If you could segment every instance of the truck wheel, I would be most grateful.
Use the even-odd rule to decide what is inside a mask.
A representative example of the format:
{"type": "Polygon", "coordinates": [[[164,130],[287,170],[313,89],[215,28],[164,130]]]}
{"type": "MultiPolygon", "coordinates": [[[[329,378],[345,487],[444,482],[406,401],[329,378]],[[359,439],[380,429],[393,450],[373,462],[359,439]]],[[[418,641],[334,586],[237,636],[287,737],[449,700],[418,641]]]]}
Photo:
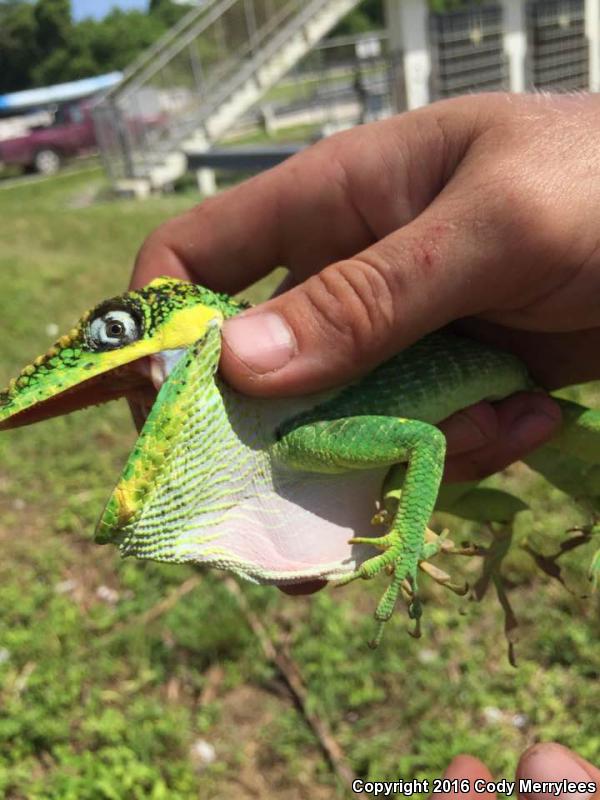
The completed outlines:
{"type": "Polygon", "coordinates": [[[34,165],[35,169],[39,174],[46,175],[54,175],[59,171],[61,163],[60,155],[54,150],[50,149],[44,149],[35,154],[34,165]]]}

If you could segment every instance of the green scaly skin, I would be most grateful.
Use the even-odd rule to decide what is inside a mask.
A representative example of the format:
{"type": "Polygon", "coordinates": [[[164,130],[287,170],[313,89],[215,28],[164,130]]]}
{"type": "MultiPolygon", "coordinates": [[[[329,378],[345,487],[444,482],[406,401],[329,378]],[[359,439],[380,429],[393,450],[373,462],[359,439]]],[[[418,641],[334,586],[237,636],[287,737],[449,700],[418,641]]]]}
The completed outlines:
{"type": "MultiPolygon", "coordinates": [[[[129,366],[140,359],[162,366],[164,381],[96,530],[97,541],[117,543],[124,554],[173,562],[197,562],[230,569],[251,580],[283,584],[317,578],[347,582],[359,578],[370,579],[387,569],[393,576],[374,614],[378,622],[377,643],[402,591],[409,597],[409,615],[417,620],[421,614],[417,588],[417,569],[443,548],[443,538],[427,538],[427,526],[439,495],[446,440],[435,424],[460,409],[485,399],[496,400],[532,386],[524,366],[514,357],[472,341],[443,333],[430,335],[350,385],[324,395],[284,400],[260,400],[235,394],[218,376],[222,321],[246,307],[227,296],[165,277],[140,290],[106,301],[85,314],[74,329],[19,374],[0,395],[0,429],[22,425],[122,395],[137,397],[144,393],[145,379],[129,366]],[[388,525],[382,536],[364,536],[373,509],[361,507],[377,501],[381,510],[374,520],[388,525]]],[[[564,427],[553,442],[537,451],[527,463],[574,496],[584,496],[594,510],[600,505],[600,471],[595,463],[600,449],[600,414],[563,401],[564,427]]],[[[468,518],[509,522],[525,505],[506,493],[465,484],[441,489],[441,507],[468,518]]],[[[593,580],[598,581],[600,557],[593,559],[593,580]]]]}

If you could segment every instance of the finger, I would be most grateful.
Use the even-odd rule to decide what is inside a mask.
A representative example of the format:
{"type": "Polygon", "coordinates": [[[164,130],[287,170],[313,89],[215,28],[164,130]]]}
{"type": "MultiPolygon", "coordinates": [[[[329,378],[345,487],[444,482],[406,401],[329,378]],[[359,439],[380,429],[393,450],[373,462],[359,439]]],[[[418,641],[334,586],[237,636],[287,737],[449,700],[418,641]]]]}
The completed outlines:
{"type": "Polygon", "coordinates": [[[463,150],[462,139],[471,128],[449,122],[447,134],[436,120],[446,112],[444,103],[328,137],[275,167],[209,200],[162,225],[147,238],[138,255],[131,284],[135,289],[163,273],[194,280],[216,290],[235,293],[282,264],[303,278],[329,264],[353,255],[417,216],[437,193],[446,171],[453,172],[452,158],[463,150]]]}
{"type": "MultiPolygon", "coordinates": [[[[541,393],[522,393],[513,395],[494,406],[496,428],[486,420],[485,428],[481,421],[485,417],[479,413],[476,418],[480,436],[492,436],[486,443],[471,450],[465,450],[470,432],[466,425],[458,431],[457,441],[449,441],[450,456],[445,463],[444,481],[465,481],[478,480],[502,470],[510,464],[521,459],[551,438],[560,427],[561,415],[559,406],[549,397],[541,393]]],[[[468,408],[463,414],[472,422],[473,417],[468,408]]],[[[477,434],[473,433],[472,443],[476,441],[477,434]]],[[[454,436],[451,421],[450,432],[454,436]]]]}
{"type": "Polygon", "coordinates": [[[450,184],[418,218],[349,259],[331,264],[298,286],[228,321],[224,327],[224,343],[221,367],[225,379],[245,394],[268,396],[314,392],[352,381],[416,340],[458,318],[481,313],[494,304],[502,305],[514,294],[516,281],[509,275],[505,264],[515,262],[514,241],[500,223],[496,226],[473,224],[474,209],[469,193],[450,184]]]}
{"type": "Polygon", "coordinates": [[[457,790],[434,795],[435,800],[477,800],[495,800],[495,793],[477,792],[474,787],[475,781],[480,780],[487,782],[493,780],[491,773],[481,761],[469,755],[459,755],[452,760],[445,772],[444,777],[457,784],[457,790]],[[461,788],[461,781],[465,782],[461,788]]]}
{"type": "Polygon", "coordinates": [[[530,748],[521,756],[517,769],[519,797],[523,800],[571,800],[600,800],[600,770],[576,754],[558,743],[540,743],[530,748]],[[563,780],[569,781],[580,785],[573,787],[575,791],[562,791],[558,794],[550,788],[546,791],[534,791],[535,787],[525,781],[541,783],[558,782],[563,780]]]}
{"type": "Polygon", "coordinates": [[[445,434],[447,458],[475,451],[497,440],[499,433],[499,423],[497,406],[485,401],[465,408],[442,421],[438,426],[445,434]]]}
{"type": "MultiPolygon", "coordinates": [[[[575,300],[558,313],[555,307],[566,284],[577,272],[577,266],[589,260],[589,242],[575,242],[565,254],[564,243],[573,239],[572,219],[555,211],[560,205],[552,189],[536,179],[536,171],[510,151],[492,162],[489,147],[498,140],[486,135],[490,130],[479,127],[473,136],[449,136],[451,156],[445,162],[455,165],[454,174],[439,169],[436,193],[418,215],[408,214],[409,222],[383,235],[371,225],[376,241],[352,256],[336,261],[292,290],[227,323],[222,368],[226,380],[245,393],[264,396],[295,394],[322,390],[354,379],[432,330],[459,318],[475,315],[491,320],[515,320],[532,329],[548,324],[548,308],[554,310],[551,324],[568,331],[574,324],[573,308],[589,311],[589,303],[581,304],[582,281],[576,282],[575,300]],[[457,155],[455,141],[462,143],[463,151],[457,155]]],[[[353,194],[363,220],[369,222],[362,199],[353,194]]],[[[449,115],[437,119],[447,131],[449,115]]],[[[416,154],[409,149],[408,162],[414,164],[416,154]]],[[[467,115],[463,128],[469,128],[472,118],[467,115]]],[[[488,113],[490,100],[479,108],[488,113]]]]}

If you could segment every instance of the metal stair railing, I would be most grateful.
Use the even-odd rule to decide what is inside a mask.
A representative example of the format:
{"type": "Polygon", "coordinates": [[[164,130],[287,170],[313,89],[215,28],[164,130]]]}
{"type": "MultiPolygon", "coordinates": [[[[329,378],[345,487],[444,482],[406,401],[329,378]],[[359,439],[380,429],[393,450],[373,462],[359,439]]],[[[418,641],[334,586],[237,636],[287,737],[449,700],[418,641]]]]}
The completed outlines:
{"type": "Polygon", "coordinates": [[[168,134],[170,114],[164,110],[164,99],[157,88],[151,86],[151,82],[185,47],[213,25],[237,0],[207,0],[200,8],[193,9],[157,41],[141,54],[125,71],[122,81],[105,94],[93,110],[97,139],[105,169],[110,178],[115,182],[122,178],[130,178],[142,173],[148,173],[158,158],[157,143],[168,134]]]}
{"type": "MultiPolygon", "coordinates": [[[[264,43],[254,56],[244,64],[243,68],[232,75],[228,84],[223,84],[215,93],[211,95],[203,110],[202,116],[206,119],[210,113],[214,112],[230,97],[232,93],[258,74],[261,68],[265,67],[275,55],[281,52],[287,41],[300,31],[320,11],[324,10],[329,4],[323,0],[313,0],[307,4],[306,0],[294,0],[289,5],[303,9],[292,18],[287,26],[269,38],[269,34],[263,37],[264,43]]],[[[224,130],[218,130],[217,135],[223,134],[224,130]]]]}
{"type": "Polygon", "coordinates": [[[338,7],[345,13],[359,0],[209,0],[199,9],[194,9],[182,18],[176,26],[138,58],[126,71],[122,82],[107,93],[94,109],[97,136],[106,169],[112,180],[148,176],[154,167],[177,150],[185,139],[202,132],[209,143],[222,134],[236,117],[232,110],[211,127],[209,119],[233,100],[235,93],[246,87],[246,98],[237,100],[241,110],[246,110],[248,97],[257,97],[273,83],[269,76],[261,75],[269,65],[275,66],[278,54],[282,53],[283,62],[275,70],[275,78],[282,72],[281,65],[291,66],[313,44],[307,40],[288,65],[284,48],[321,12],[338,7]]]}
{"type": "MultiPolygon", "coordinates": [[[[264,61],[267,50],[266,43],[273,34],[290,19],[294,20],[294,15],[297,9],[306,8],[306,0],[287,0],[260,30],[256,31],[238,50],[235,56],[229,56],[215,66],[212,72],[202,80],[198,94],[203,98],[219,97],[218,102],[202,101],[194,106],[189,116],[182,115],[176,126],[174,141],[180,141],[201,125],[207,114],[212,112],[225,100],[232,89],[228,82],[241,83],[236,78],[242,65],[244,77],[264,61]]],[[[178,53],[182,51],[208,27],[204,25],[199,32],[196,28],[187,32],[184,38],[179,41],[178,53]]],[[[158,73],[163,65],[155,62],[146,72],[143,83],[158,73]]],[[[224,0],[215,11],[225,12],[240,0],[224,0]]],[[[127,88],[126,95],[131,95],[141,88],[142,82],[136,81],[127,88]]],[[[313,0],[312,6],[320,6],[327,5],[327,0],[313,0]]],[[[170,138],[161,143],[169,146],[171,142],[170,138]]],[[[310,13],[315,14],[311,7],[310,13]]],[[[268,49],[269,55],[273,48],[268,49]]],[[[243,5],[248,6],[248,0],[243,5]]]]}
{"type": "Polygon", "coordinates": [[[158,62],[165,53],[170,54],[173,49],[177,50],[183,36],[191,30],[200,30],[211,22],[214,16],[213,12],[216,5],[219,7],[217,16],[222,12],[223,0],[206,0],[201,6],[190,11],[185,15],[171,28],[153,44],[145,50],[125,69],[121,82],[107,93],[106,98],[122,93],[134,79],[143,74],[148,66],[158,62]]]}

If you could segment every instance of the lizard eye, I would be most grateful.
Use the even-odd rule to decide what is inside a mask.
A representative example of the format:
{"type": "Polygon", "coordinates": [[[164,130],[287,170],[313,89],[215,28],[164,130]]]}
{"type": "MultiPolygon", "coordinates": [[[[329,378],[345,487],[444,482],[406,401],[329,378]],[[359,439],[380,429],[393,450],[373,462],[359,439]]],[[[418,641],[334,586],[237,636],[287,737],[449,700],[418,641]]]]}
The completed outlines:
{"type": "Polygon", "coordinates": [[[115,309],[104,312],[92,320],[89,327],[89,338],[96,349],[103,350],[115,349],[131,343],[139,339],[141,335],[141,329],[138,319],[129,311],[122,309],[115,309]]]}

